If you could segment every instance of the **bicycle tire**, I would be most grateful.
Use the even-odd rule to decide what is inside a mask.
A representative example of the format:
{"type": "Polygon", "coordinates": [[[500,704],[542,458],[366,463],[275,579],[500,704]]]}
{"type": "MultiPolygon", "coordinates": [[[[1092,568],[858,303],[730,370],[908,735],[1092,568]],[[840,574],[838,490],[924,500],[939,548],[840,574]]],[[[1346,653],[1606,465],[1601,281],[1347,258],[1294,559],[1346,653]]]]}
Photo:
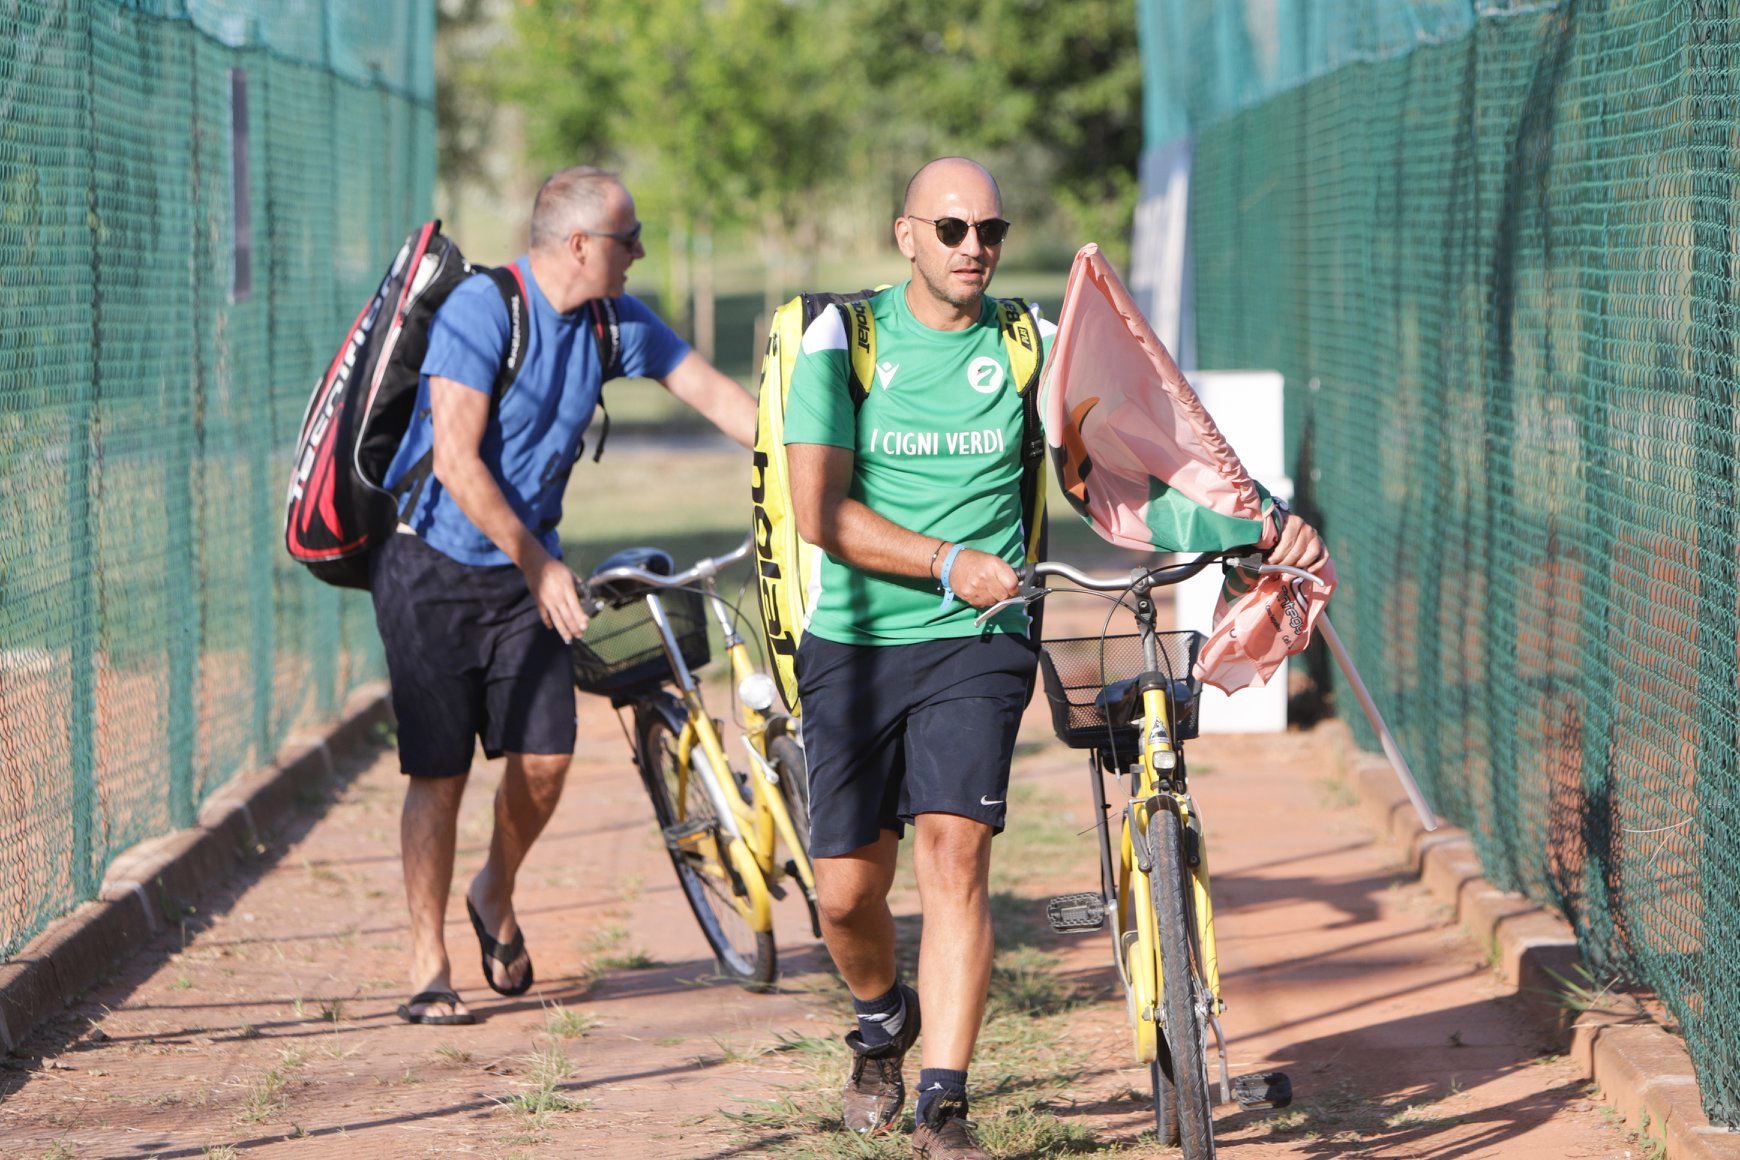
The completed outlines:
{"type": "Polygon", "coordinates": [[[1159,1056],[1150,1063],[1152,1098],[1157,1137],[1161,1146],[1172,1147],[1179,1145],[1180,1135],[1177,1108],[1177,1092],[1170,1073],[1170,1060],[1163,1060],[1166,1049],[1162,1041],[1159,1056]]]}
{"type": "MultiPolygon", "coordinates": [[[[1162,1004],[1166,1019],[1162,1037],[1171,1066],[1170,1077],[1175,1096],[1177,1140],[1185,1160],[1213,1160],[1215,1153],[1212,1116],[1213,1100],[1208,1079],[1204,1029],[1205,1015],[1204,983],[1193,947],[1190,872],[1184,857],[1179,822],[1171,811],[1162,807],[1149,819],[1148,840],[1153,861],[1150,884],[1159,937],[1162,972],[1162,1004]]],[[[1157,1122],[1160,1118],[1160,1094],[1156,1089],[1157,1122]]],[[[1154,1075],[1164,1074],[1157,1059],[1154,1075]]]]}
{"type": "MultiPolygon", "coordinates": [[[[677,756],[674,742],[688,723],[687,709],[675,697],[662,693],[634,705],[637,764],[650,799],[680,886],[715,957],[722,974],[750,990],[770,990],[778,971],[774,933],[754,931],[737,910],[732,896],[742,892],[734,870],[724,859],[724,843],[712,801],[692,777],[680,809],[675,797],[677,756]],[[711,818],[711,843],[671,839],[667,832],[679,823],[704,822],[711,818]]],[[[720,779],[728,792],[740,792],[735,779],[728,775],[720,779]]],[[[706,760],[697,749],[690,759],[706,760]]]]}
{"type": "Polygon", "coordinates": [[[811,837],[807,761],[802,747],[790,736],[778,736],[768,746],[768,760],[778,775],[780,790],[797,835],[807,854],[811,837]]]}

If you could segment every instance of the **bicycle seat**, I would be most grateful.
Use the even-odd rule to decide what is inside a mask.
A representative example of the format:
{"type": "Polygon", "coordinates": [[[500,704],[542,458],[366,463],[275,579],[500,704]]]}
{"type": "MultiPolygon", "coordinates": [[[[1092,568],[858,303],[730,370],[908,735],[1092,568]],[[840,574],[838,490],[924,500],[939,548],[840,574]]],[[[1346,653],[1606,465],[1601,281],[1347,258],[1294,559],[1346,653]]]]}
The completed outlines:
{"type": "MultiPolygon", "coordinates": [[[[592,571],[592,578],[616,568],[626,567],[666,576],[672,575],[676,571],[673,557],[665,550],[649,547],[636,547],[618,551],[600,562],[592,571]]],[[[628,578],[592,583],[589,587],[594,598],[612,607],[620,607],[636,600],[646,587],[628,578]]]]}

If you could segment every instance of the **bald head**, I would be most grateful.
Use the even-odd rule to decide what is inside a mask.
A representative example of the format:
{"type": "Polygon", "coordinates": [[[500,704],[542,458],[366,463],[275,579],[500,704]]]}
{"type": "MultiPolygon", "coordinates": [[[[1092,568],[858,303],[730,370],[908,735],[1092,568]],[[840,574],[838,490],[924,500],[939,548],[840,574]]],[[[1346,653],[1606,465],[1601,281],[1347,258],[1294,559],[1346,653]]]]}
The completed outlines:
{"type": "Polygon", "coordinates": [[[963,157],[944,157],[931,162],[919,170],[908,184],[902,214],[894,223],[895,240],[903,256],[911,262],[913,277],[907,289],[907,302],[921,322],[936,329],[959,329],[978,321],[984,295],[994,275],[1008,223],[1002,220],[1001,194],[991,174],[982,165],[963,157]]]}
{"type": "Polygon", "coordinates": [[[902,211],[903,215],[922,214],[928,216],[935,210],[937,202],[952,197],[987,195],[996,207],[996,213],[1001,214],[1000,190],[990,172],[980,164],[964,157],[945,157],[931,161],[915,173],[907,185],[902,211]]]}
{"type": "Polygon", "coordinates": [[[545,181],[535,199],[531,221],[530,244],[535,251],[560,247],[574,230],[606,228],[602,226],[626,194],[618,176],[612,172],[589,166],[575,166],[558,171],[545,181]]]}

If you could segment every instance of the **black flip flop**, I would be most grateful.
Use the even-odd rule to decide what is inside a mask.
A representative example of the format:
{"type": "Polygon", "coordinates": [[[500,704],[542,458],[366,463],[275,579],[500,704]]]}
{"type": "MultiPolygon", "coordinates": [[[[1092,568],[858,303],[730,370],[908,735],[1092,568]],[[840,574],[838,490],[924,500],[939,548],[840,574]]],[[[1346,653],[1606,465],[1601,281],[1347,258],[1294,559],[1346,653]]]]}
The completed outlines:
{"type": "Polygon", "coordinates": [[[466,908],[479,941],[482,954],[482,969],[487,985],[499,995],[512,997],[524,994],[533,985],[533,973],[530,957],[526,957],[525,976],[517,986],[510,988],[498,987],[490,968],[491,958],[508,968],[525,954],[523,931],[517,930],[512,940],[505,946],[491,935],[467,896],[466,908]]]}
{"type": "Polygon", "coordinates": [[[446,1003],[457,1008],[459,1001],[458,995],[452,991],[432,990],[419,993],[411,998],[408,1004],[400,1004],[397,1009],[398,1016],[406,1022],[414,1024],[445,1025],[468,1025],[476,1022],[475,1016],[468,1011],[443,1015],[417,1014],[411,1010],[416,1006],[427,1006],[437,1003],[446,1003]]]}

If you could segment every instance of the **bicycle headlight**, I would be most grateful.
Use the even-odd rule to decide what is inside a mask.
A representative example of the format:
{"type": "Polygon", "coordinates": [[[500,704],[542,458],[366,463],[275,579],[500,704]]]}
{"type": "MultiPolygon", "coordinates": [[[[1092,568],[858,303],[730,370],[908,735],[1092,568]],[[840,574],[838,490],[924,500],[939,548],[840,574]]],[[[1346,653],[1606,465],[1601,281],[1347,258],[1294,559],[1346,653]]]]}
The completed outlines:
{"type": "Polygon", "coordinates": [[[754,673],[743,679],[738,688],[739,699],[749,708],[757,712],[764,713],[774,705],[777,697],[777,689],[771,677],[763,673],[754,673]]]}

